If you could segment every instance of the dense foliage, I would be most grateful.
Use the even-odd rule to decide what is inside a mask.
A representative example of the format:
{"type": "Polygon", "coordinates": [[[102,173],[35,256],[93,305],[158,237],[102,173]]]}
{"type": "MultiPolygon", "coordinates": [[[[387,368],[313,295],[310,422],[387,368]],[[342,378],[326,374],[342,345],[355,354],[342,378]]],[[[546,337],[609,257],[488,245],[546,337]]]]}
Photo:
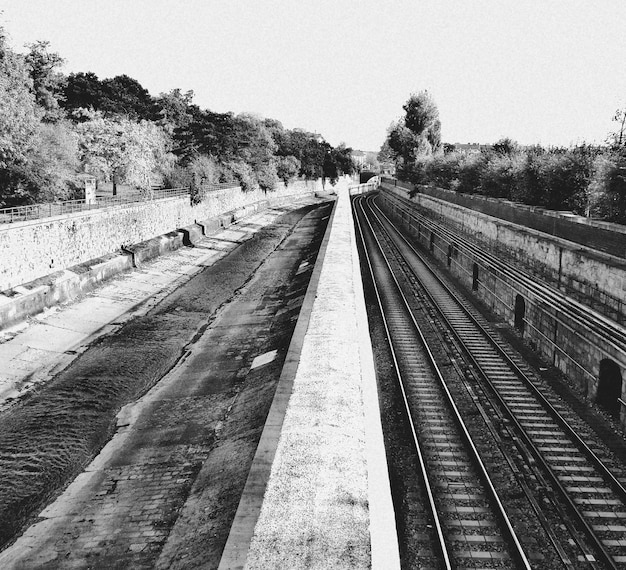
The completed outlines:
{"type": "Polygon", "coordinates": [[[238,182],[245,191],[259,187],[268,191],[297,177],[327,179],[334,184],[340,175],[353,173],[351,149],[342,144],[335,149],[319,135],[296,129],[285,129],[280,122],[248,114],[218,113],[203,109],[193,103],[193,92],[176,89],[154,97],[136,80],[126,75],[101,80],[93,72],[62,74],[63,58],[49,50],[48,42],[29,44],[27,54],[19,54],[10,48],[0,26],[0,207],[79,197],[79,174],[88,173],[103,181],[130,185],[147,193],[155,185],[188,186],[197,191],[205,183],[238,182]]]}
{"type": "Polygon", "coordinates": [[[416,184],[431,185],[466,193],[475,193],[558,210],[566,210],[615,222],[626,223],[626,138],[623,133],[626,113],[618,111],[615,116],[619,131],[612,134],[610,143],[605,146],[580,145],[572,148],[544,148],[540,146],[522,147],[508,138],[469,153],[455,149],[454,145],[440,145],[440,126],[435,104],[426,92],[411,96],[404,108],[406,114],[401,120],[391,125],[379,155],[381,161],[394,160],[398,177],[416,184]]]}

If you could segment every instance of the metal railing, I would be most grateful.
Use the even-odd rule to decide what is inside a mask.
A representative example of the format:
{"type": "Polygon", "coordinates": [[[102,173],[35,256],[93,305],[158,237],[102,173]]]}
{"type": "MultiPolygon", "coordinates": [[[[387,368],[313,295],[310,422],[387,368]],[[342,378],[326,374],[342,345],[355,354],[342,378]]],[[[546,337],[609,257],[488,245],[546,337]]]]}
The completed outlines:
{"type": "Polygon", "coordinates": [[[222,189],[237,188],[241,185],[237,182],[225,182],[223,183],[206,183],[201,185],[201,191],[205,192],[209,192],[218,190],[222,189]]]}
{"type": "MultiPolygon", "coordinates": [[[[95,203],[86,203],[84,199],[45,203],[22,206],[0,209],[0,225],[46,218],[125,204],[148,202],[154,200],[184,196],[190,196],[190,188],[185,188],[158,189],[117,196],[100,196],[95,203]]],[[[202,194],[226,188],[234,188],[240,186],[236,183],[204,184],[201,189],[202,194]]]]}

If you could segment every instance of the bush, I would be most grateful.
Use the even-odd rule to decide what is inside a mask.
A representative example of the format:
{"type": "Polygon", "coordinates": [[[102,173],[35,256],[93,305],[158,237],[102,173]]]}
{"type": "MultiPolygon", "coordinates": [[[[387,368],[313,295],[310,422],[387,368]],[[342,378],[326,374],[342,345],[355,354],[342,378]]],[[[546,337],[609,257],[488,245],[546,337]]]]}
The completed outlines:
{"type": "Polygon", "coordinates": [[[77,176],[78,164],[77,138],[66,123],[60,122],[55,124],[40,123],[32,140],[32,148],[25,160],[15,162],[4,168],[0,174],[0,187],[2,191],[0,198],[0,208],[33,203],[60,201],[81,198],[80,186],[77,176]]]}
{"type": "Polygon", "coordinates": [[[254,189],[258,186],[253,169],[250,165],[241,161],[229,161],[223,165],[220,182],[231,182],[236,181],[245,193],[254,189]]]}
{"type": "Polygon", "coordinates": [[[275,162],[271,160],[271,162],[263,164],[257,166],[255,174],[260,188],[265,191],[270,191],[276,188],[279,182],[279,178],[278,176],[275,162]]]}
{"type": "Polygon", "coordinates": [[[458,182],[456,186],[457,191],[469,194],[479,193],[481,176],[486,164],[486,156],[482,153],[466,156],[460,158],[459,165],[458,182]]]}
{"type": "Polygon", "coordinates": [[[519,176],[511,193],[511,199],[517,202],[533,205],[539,205],[543,189],[541,157],[544,151],[541,147],[536,147],[526,152],[522,159],[519,176]]]}
{"type": "Polygon", "coordinates": [[[572,210],[581,214],[585,212],[587,204],[587,189],[589,185],[593,168],[593,157],[597,154],[597,150],[587,146],[582,146],[571,149],[552,149],[547,151],[538,146],[526,151],[514,191],[511,196],[513,200],[532,205],[536,205],[556,210],[572,210]]]}
{"type": "Polygon", "coordinates": [[[605,155],[600,155],[595,159],[593,174],[589,189],[590,214],[614,222],[626,224],[626,150],[622,150],[605,155]]]}
{"type": "Polygon", "coordinates": [[[520,161],[517,155],[510,156],[506,154],[493,154],[484,162],[480,174],[480,185],[481,193],[487,196],[510,199],[514,192],[514,188],[519,175],[520,167],[520,161]]]}
{"type": "Polygon", "coordinates": [[[437,155],[432,157],[432,159],[426,162],[423,167],[424,176],[428,181],[428,183],[436,186],[450,189],[458,186],[458,182],[460,169],[460,155],[456,153],[450,153],[443,155],[437,155]]]}
{"type": "Polygon", "coordinates": [[[517,202],[558,210],[570,210],[581,215],[587,215],[591,212],[594,216],[616,222],[626,223],[626,149],[613,150],[585,145],[567,149],[561,148],[545,149],[538,145],[521,150],[510,139],[503,139],[491,149],[477,154],[464,155],[454,151],[441,155],[417,158],[409,168],[399,168],[398,177],[418,185],[432,185],[470,194],[479,193],[488,196],[510,199],[517,202]]]}
{"type": "Polygon", "coordinates": [[[278,177],[287,185],[289,181],[297,176],[301,167],[301,162],[294,155],[284,156],[277,157],[276,168],[278,177]]]}
{"type": "Polygon", "coordinates": [[[192,183],[192,177],[189,168],[180,164],[174,164],[172,167],[163,173],[163,182],[166,187],[173,188],[191,187],[192,183]]]}

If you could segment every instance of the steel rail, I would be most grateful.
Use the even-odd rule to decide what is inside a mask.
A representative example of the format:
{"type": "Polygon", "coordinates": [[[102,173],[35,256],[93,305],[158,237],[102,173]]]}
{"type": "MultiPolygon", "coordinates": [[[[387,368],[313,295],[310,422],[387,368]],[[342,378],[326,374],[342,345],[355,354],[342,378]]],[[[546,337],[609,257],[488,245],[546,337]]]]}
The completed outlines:
{"type": "MultiPolygon", "coordinates": [[[[488,496],[496,505],[497,514],[503,523],[509,538],[514,547],[513,551],[516,559],[525,569],[530,569],[531,567],[526,555],[492,481],[469,432],[426,339],[414,316],[407,299],[392,269],[389,261],[367,215],[366,215],[361,203],[362,198],[358,198],[358,202],[364,218],[369,226],[371,234],[376,243],[387,268],[402,300],[406,311],[420,340],[422,346],[428,356],[428,362],[434,373],[440,386],[443,390],[449,405],[453,412],[453,416],[458,427],[471,452],[471,456],[488,491],[488,496]]],[[[374,272],[368,250],[365,246],[365,241],[360,221],[358,221],[359,231],[374,286],[388,337],[390,339],[383,308],[378,289],[375,284],[374,272]]],[[[399,369],[397,369],[399,382],[401,377],[399,369]]],[[[408,399],[404,402],[408,407],[408,399]]],[[[402,387],[403,397],[405,393],[402,387]]]]}
{"type": "Polygon", "coordinates": [[[476,258],[483,260],[488,265],[497,269],[504,275],[514,276],[526,289],[535,293],[537,297],[548,305],[587,327],[590,331],[608,336],[608,340],[617,350],[623,350],[626,346],[626,330],[616,321],[612,320],[561,292],[540,284],[525,272],[517,268],[509,268],[495,256],[481,249],[466,238],[447,228],[438,226],[421,214],[411,211],[404,203],[401,198],[392,194],[388,194],[394,200],[401,205],[404,212],[431,231],[437,228],[439,234],[455,242],[459,242],[464,245],[454,244],[468,251],[476,258]]]}
{"type": "MultiPolygon", "coordinates": [[[[394,230],[396,234],[422,263],[439,284],[471,321],[489,343],[537,398],[543,407],[598,470],[603,477],[615,490],[622,501],[626,502],[626,489],[582,439],[535,385],[502,348],[489,332],[485,329],[467,309],[457,296],[430,267],[423,257],[380,209],[376,207],[379,213],[394,230]]],[[[478,362],[429,290],[423,285],[424,290],[451,333],[465,352],[472,364],[488,385],[503,410],[515,426],[524,442],[547,473],[552,483],[573,513],[597,551],[601,554],[604,562],[611,568],[617,568],[612,556],[606,549],[601,540],[589,525],[584,516],[528,434],[501,395],[489,376],[478,362]]],[[[423,282],[407,259],[407,265],[411,268],[416,279],[421,283],[423,282]]]]}
{"type": "MultiPolygon", "coordinates": [[[[376,204],[376,209],[394,229],[396,233],[405,244],[424,264],[432,275],[477,327],[520,378],[527,382],[529,387],[538,398],[542,404],[560,424],[577,444],[580,449],[594,462],[603,473],[606,479],[614,488],[622,500],[626,502],[626,489],[597,456],[585,442],[554,407],[535,385],[503,349],[490,332],[485,329],[465,307],[455,292],[450,289],[447,285],[430,267],[424,258],[399,230],[395,228],[395,225],[376,204]]],[[[433,299],[434,304],[453,332],[455,331],[447,318],[433,299]]],[[[431,297],[430,293],[426,288],[426,293],[431,297]]],[[[417,279],[420,278],[414,273],[417,279]]]]}
{"type": "MultiPolygon", "coordinates": [[[[455,242],[456,246],[470,253],[477,259],[483,259],[485,254],[470,241],[449,230],[435,225],[420,214],[417,215],[422,219],[416,219],[415,214],[406,209],[400,209],[413,219],[424,226],[429,231],[433,231],[433,227],[441,229],[440,233],[443,237],[455,242]],[[465,244],[459,247],[459,243],[465,244]]],[[[588,321],[567,313],[568,306],[576,301],[558,292],[544,286],[544,291],[558,295],[568,303],[564,304],[557,304],[553,301],[543,299],[546,304],[557,312],[553,317],[556,324],[576,334],[577,332],[573,327],[558,316],[559,313],[576,322],[585,325],[588,321]]],[[[594,374],[589,371],[573,357],[556,344],[554,340],[538,329],[524,318],[525,323],[547,342],[551,347],[589,377],[595,378],[594,374]]],[[[512,289],[511,284],[506,282],[501,275],[506,275],[507,271],[514,271],[520,276],[525,275],[521,270],[503,267],[497,259],[492,257],[492,265],[499,264],[495,268],[500,274],[493,272],[494,277],[512,289]]],[[[614,354],[610,352],[590,339],[586,341],[601,353],[610,358],[615,358],[614,354]]],[[[537,294],[536,287],[543,287],[531,279],[529,283],[519,283],[528,290],[537,294]]],[[[593,310],[593,315],[608,322],[608,326],[621,326],[616,321],[612,321],[593,310]]],[[[625,348],[608,339],[608,343],[615,349],[619,351],[625,348]]],[[[602,336],[602,333],[587,327],[592,333],[602,336]]],[[[469,271],[461,266],[462,270],[469,275],[469,271]]],[[[499,299],[493,292],[488,290],[490,294],[499,299]]],[[[535,296],[541,300],[541,294],[535,296]]],[[[394,199],[401,200],[395,195],[394,199]]],[[[507,304],[501,301],[506,306],[507,304]]]]}
{"type": "Polygon", "coordinates": [[[441,523],[438,513],[430,480],[420,441],[415,428],[416,422],[411,411],[407,394],[401,379],[401,371],[391,339],[391,333],[383,306],[381,295],[374,276],[374,271],[371,258],[367,248],[364,233],[358,214],[355,219],[358,232],[364,253],[381,316],[393,361],[395,371],[402,397],[405,412],[408,418],[412,437],[420,467],[421,475],[428,502],[429,509],[434,524],[439,550],[442,556],[446,570],[452,570],[450,558],[441,523]]]}

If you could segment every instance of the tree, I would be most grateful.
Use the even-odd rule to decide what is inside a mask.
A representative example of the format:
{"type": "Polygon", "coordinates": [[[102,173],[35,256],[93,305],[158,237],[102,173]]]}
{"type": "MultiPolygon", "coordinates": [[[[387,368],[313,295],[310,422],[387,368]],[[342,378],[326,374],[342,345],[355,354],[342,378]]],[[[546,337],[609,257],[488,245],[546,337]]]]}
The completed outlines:
{"type": "Polygon", "coordinates": [[[626,144],[626,107],[621,109],[617,109],[612,120],[617,123],[617,130],[610,135],[609,142],[611,145],[617,148],[621,147],[626,144]]]}
{"type": "Polygon", "coordinates": [[[144,120],[152,120],[158,118],[158,109],[154,101],[146,89],[142,87],[138,81],[126,75],[120,75],[113,78],[100,81],[93,72],[83,72],[69,75],[64,93],[65,101],[64,105],[66,109],[71,110],[82,108],[101,111],[105,117],[123,116],[135,121],[144,120]]]}
{"type": "Polygon", "coordinates": [[[598,216],[609,221],[626,224],[626,152],[623,148],[618,151],[607,154],[597,156],[595,160],[593,178],[589,186],[590,210],[592,215],[598,216]]]}
{"type": "Polygon", "coordinates": [[[313,179],[323,177],[323,168],[325,157],[326,144],[320,135],[308,132],[301,129],[295,129],[293,130],[285,130],[280,136],[277,152],[280,156],[292,156],[300,162],[300,175],[308,179],[313,179]]]}
{"type": "Polygon", "coordinates": [[[234,157],[238,158],[251,165],[254,171],[263,166],[267,166],[273,159],[277,146],[269,130],[264,124],[263,120],[251,114],[240,114],[235,117],[233,121],[233,129],[232,138],[230,142],[232,146],[230,150],[234,157]]]}
{"type": "Polygon", "coordinates": [[[350,175],[355,172],[355,166],[351,156],[354,149],[346,146],[342,141],[338,146],[331,150],[331,154],[332,158],[335,163],[338,174],[350,175]]]}
{"type": "Polygon", "coordinates": [[[147,90],[136,80],[126,75],[120,75],[110,79],[106,79],[102,81],[103,97],[99,107],[107,116],[112,115],[120,115],[125,116],[132,120],[154,120],[157,111],[154,101],[147,90]]]}
{"type": "Polygon", "coordinates": [[[33,90],[33,84],[23,58],[11,50],[6,43],[4,32],[0,27],[0,168],[8,168],[25,160],[28,153],[33,147],[34,137],[39,124],[38,110],[33,90]]]}
{"type": "Polygon", "coordinates": [[[29,51],[25,57],[25,61],[33,84],[33,91],[36,101],[44,111],[43,120],[47,122],[56,122],[62,119],[65,114],[61,104],[64,99],[64,91],[67,80],[59,70],[65,61],[57,53],[49,52],[49,41],[39,41],[28,45],[29,51]]]}
{"type": "Polygon", "coordinates": [[[173,135],[176,130],[187,127],[193,119],[191,108],[194,92],[190,90],[184,93],[179,88],[171,90],[169,93],[161,93],[155,100],[155,105],[158,117],[156,121],[168,134],[173,135]]]}
{"type": "Polygon", "coordinates": [[[417,142],[416,146],[423,151],[418,154],[430,154],[438,152],[441,147],[441,124],[439,118],[439,112],[433,99],[427,91],[423,91],[417,94],[412,94],[403,107],[405,111],[404,124],[415,136],[417,142]],[[428,145],[423,144],[424,140],[428,145]]]}
{"type": "Polygon", "coordinates": [[[192,119],[186,124],[176,128],[174,134],[175,151],[185,165],[201,154],[212,156],[224,161],[233,160],[236,156],[236,150],[234,142],[234,133],[235,129],[233,113],[214,113],[207,110],[203,110],[192,104],[188,109],[192,119]]]}
{"type": "Polygon", "coordinates": [[[63,95],[62,105],[66,110],[71,111],[78,109],[90,109],[97,110],[101,109],[102,103],[104,96],[103,86],[97,76],[91,72],[81,72],[74,74],[70,74],[67,79],[63,95]]]}
{"type": "Polygon", "coordinates": [[[499,140],[492,145],[492,150],[496,153],[505,156],[511,156],[515,154],[519,151],[519,147],[518,143],[507,137],[506,137],[499,140]]]}
{"type": "Polygon", "coordinates": [[[165,171],[170,170],[174,159],[170,152],[170,142],[165,132],[154,123],[147,121],[137,123],[126,118],[105,118],[100,112],[93,112],[90,120],[80,123],[75,127],[79,138],[79,156],[84,170],[103,179],[117,183],[125,183],[147,191],[151,185],[151,175],[157,171],[165,171]]]}
{"type": "Polygon", "coordinates": [[[377,156],[379,163],[386,163],[395,162],[395,155],[394,151],[390,147],[388,139],[386,139],[381,146],[377,156]]]}
{"type": "Polygon", "coordinates": [[[408,167],[415,162],[416,154],[416,143],[414,135],[404,124],[403,120],[390,124],[387,134],[387,146],[393,154],[396,164],[400,158],[403,166],[408,167]]]}
{"type": "Polygon", "coordinates": [[[5,196],[5,205],[22,205],[28,203],[38,203],[72,199],[78,189],[78,181],[76,175],[78,168],[78,156],[77,137],[70,125],[63,121],[59,121],[55,123],[41,123],[33,139],[33,145],[27,160],[14,166],[11,174],[13,183],[10,194],[5,196]]]}
{"type": "Polygon", "coordinates": [[[260,188],[266,192],[274,189],[278,186],[279,180],[277,169],[277,164],[274,158],[266,163],[260,164],[256,166],[254,173],[260,188]]]}
{"type": "Polygon", "coordinates": [[[403,106],[405,115],[389,126],[387,133],[387,147],[391,152],[400,175],[406,178],[410,177],[413,169],[423,167],[423,161],[418,161],[418,158],[431,156],[435,153],[439,153],[442,149],[441,136],[441,125],[437,108],[429,93],[425,91],[416,94],[412,94],[403,106]]]}
{"type": "Polygon", "coordinates": [[[291,155],[287,156],[279,156],[276,160],[277,176],[287,185],[289,181],[296,177],[300,171],[301,163],[295,156],[291,155]]]}
{"type": "Polygon", "coordinates": [[[237,182],[241,187],[244,192],[246,192],[254,189],[257,182],[253,170],[249,165],[242,161],[229,161],[224,164],[223,178],[222,181],[227,182],[237,182]]]}
{"type": "Polygon", "coordinates": [[[420,91],[419,93],[411,95],[408,100],[402,107],[406,114],[404,118],[404,123],[406,127],[419,137],[424,135],[431,140],[435,140],[440,139],[441,124],[439,120],[439,112],[432,98],[427,91],[420,91]]]}

